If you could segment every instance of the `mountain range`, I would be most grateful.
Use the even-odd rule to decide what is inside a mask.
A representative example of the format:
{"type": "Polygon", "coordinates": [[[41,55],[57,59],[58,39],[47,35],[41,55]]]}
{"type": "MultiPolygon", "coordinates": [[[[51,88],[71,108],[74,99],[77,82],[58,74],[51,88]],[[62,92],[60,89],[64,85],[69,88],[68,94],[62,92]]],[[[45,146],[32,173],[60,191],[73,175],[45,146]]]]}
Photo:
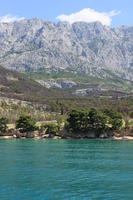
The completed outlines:
{"type": "Polygon", "coordinates": [[[11,70],[16,70],[20,72],[39,72],[41,71],[49,73],[54,72],[68,72],[76,74],[76,73],[88,75],[93,77],[104,78],[110,77],[110,73],[112,73],[123,79],[129,80],[133,81],[133,27],[123,26],[116,28],[112,28],[105,26],[98,22],[90,23],[79,22],[71,25],[69,23],[63,22],[56,23],[45,21],[38,19],[26,19],[20,21],[9,23],[0,23],[0,65],[11,70]]]}

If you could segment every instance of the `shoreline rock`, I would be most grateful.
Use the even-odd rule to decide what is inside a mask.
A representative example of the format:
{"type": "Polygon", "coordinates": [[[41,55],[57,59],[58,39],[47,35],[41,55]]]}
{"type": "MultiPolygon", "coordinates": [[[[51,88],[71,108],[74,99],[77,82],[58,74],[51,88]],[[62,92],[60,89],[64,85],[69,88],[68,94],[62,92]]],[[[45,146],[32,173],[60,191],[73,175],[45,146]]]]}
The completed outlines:
{"type": "Polygon", "coordinates": [[[22,133],[18,130],[14,129],[10,129],[5,133],[1,133],[0,135],[0,139],[46,139],[63,140],[74,139],[78,140],[80,139],[97,140],[133,140],[133,135],[130,131],[124,130],[121,132],[108,132],[102,133],[99,135],[98,135],[94,132],[93,131],[88,133],[87,134],[83,133],[72,134],[68,133],[66,129],[62,129],[58,134],[59,135],[50,134],[50,133],[48,134],[44,131],[39,131],[37,130],[32,132],[28,132],[22,133]]]}
{"type": "Polygon", "coordinates": [[[92,137],[94,138],[90,137],[69,137],[71,136],[66,137],[62,137],[58,136],[51,137],[45,136],[47,137],[42,136],[44,137],[39,136],[33,137],[24,137],[26,136],[22,137],[18,137],[15,135],[11,136],[0,136],[0,139],[34,139],[41,140],[45,139],[60,140],[72,140],[70,139],[75,140],[85,139],[88,140],[115,140],[117,141],[124,140],[126,141],[133,140],[133,136],[124,136],[120,137],[122,136],[116,137],[117,136],[102,138],[104,137],[94,137],[96,138],[92,137]]]}

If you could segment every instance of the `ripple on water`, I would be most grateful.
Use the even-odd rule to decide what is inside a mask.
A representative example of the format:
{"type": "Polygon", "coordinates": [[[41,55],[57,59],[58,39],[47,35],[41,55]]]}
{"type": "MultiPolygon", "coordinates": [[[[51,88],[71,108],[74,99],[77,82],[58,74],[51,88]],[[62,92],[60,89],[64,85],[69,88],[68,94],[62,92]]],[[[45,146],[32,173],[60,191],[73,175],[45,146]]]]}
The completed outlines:
{"type": "Polygon", "coordinates": [[[33,140],[0,140],[0,200],[61,200],[82,200],[105,199],[110,200],[133,199],[133,149],[133,141],[109,141],[87,140],[61,140],[57,141],[49,140],[41,140],[37,141],[33,140]]]}

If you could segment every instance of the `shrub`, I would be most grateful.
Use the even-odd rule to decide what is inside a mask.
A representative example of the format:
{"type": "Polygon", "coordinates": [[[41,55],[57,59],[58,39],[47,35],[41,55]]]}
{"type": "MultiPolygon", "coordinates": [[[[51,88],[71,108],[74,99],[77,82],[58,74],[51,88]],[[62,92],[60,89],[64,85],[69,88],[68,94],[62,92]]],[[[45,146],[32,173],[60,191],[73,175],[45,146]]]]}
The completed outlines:
{"type": "Polygon", "coordinates": [[[26,132],[31,132],[35,130],[36,128],[36,120],[30,116],[23,115],[21,116],[20,116],[18,120],[16,122],[16,129],[17,129],[21,130],[19,131],[23,133],[26,132]]]}
{"type": "Polygon", "coordinates": [[[93,108],[90,110],[88,117],[89,115],[89,127],[94,130],[97,131],[102,132],[100,131],[104,131],[108,128],[107,125],[107,116],[103,113],[93,108]]]}
{"type": "Polygon", "coordinates": [[[133,112],[130,113],[130,118],[132,118],[133,120],[133,112]]]}
{"type": "Polygon", "coordinates": [[[112,111],[113,110],[105,110],[106,115],[109,117],[109,123],[111,124],[112,128],[112,130],[117,131],[118,131],[122,128],[123,122],[122,115],[120,113],[112,111]]]}
{"type": "Polygon", "coordinates": [[[83,110],[73,109],[75,110],[72,110],[69,114],[66,125],[70,132],[75,133],[82,132],[86,131],[88,123],[88,121],[87,112],[83,110]]]}
{"type": "Polygon", "coordinates": [[[57,120],[58,131],[59,131],[61,127],[63,122],[62,117],[58,117],[57,120]]]}
{"type": "Polygon", "coordinates": [[[6,132],[8,127],[7,128],[8,119],[3,117],[1,118],[0,119],[0,132],[2,133],[6,132]]]}
{"type": "Polygon", "coordinates": [[[42,124],[41,129],[42,130],[46,130],[46,134],[53,135],[57,135],[58,133],[58,126],[54,123],[48,123],[46,124],[42,124]]]}

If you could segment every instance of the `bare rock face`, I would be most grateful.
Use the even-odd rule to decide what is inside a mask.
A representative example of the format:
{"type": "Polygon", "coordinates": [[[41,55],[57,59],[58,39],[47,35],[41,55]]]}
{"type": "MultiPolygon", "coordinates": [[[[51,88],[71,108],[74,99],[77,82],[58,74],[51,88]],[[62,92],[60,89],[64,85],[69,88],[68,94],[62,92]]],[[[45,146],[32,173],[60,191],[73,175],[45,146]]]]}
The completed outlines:
{"type": "Polygon", "coordinates": [[[66,89],[70,89],[76,86],[78,86],[76,85],[78,84],[73,81],[64,79],[60,79],[56,80],[51,79],[47,81],[40,80],[36,80],[37,82],[43,86],[45,86],[47,88],[53,88],[66,89]]]}
{"type": "Polygon", "coordinates": [[[100,73],[101,69],[106,69],[114,72],[121,77],[126,79],[133,80],[133,27],[123,26],[119,28],[111,28],[104,26],[98,22],[92,23],[84,23],[82,22],[71,25],[67,23],[56,23],[58,24],[37,19],[33,19],[29,20],[23,20],[18,22],[10,23],[0,23],[0,64],[8,68],[13,70],[17,70],[22,72],[27,71],[36,71],[40,70],[51,71],[59,71],[59,70],[83,73],[89,74],[95,76],[100,73]]]}

